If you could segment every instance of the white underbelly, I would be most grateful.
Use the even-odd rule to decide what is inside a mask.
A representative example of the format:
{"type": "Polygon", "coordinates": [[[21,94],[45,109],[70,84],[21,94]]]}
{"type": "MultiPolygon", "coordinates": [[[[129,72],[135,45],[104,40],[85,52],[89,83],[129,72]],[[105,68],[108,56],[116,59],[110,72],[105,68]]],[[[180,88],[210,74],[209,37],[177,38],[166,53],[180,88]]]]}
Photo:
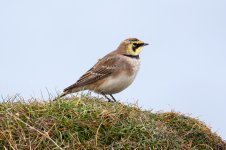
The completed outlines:
{"type": "Polygon", "coordinates": [[[129,76],[125,73],[122,73],[122,74],[115,77],[108,77],[106,81],[102,84],[100,85],[99,89],[106,94],[114,94],[119,92],[125,89],[134,81],[136,74],[132,75],[133,76],[129,76]]]}

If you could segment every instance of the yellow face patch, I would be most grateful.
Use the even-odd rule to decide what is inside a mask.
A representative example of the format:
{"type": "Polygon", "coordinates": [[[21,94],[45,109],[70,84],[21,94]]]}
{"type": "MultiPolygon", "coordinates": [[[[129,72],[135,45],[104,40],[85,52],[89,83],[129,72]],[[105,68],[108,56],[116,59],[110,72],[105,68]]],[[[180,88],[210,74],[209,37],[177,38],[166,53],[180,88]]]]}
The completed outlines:
{"type": "Polygon", "coordinates": [[[132,41],[134,42],[129,42],[127,48],[127,54],[130,55],[135,56],[139,55],[142,50],[143,46],[143,42],[141,41],[132,41]]]}

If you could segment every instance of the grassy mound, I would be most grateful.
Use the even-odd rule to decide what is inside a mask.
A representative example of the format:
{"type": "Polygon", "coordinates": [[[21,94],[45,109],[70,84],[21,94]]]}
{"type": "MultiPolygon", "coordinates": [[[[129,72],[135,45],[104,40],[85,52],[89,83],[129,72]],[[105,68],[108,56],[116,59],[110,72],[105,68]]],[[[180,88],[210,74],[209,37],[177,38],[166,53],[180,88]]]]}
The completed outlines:
{"type": "Polygon", "coordinates": [[[0,149],[85,149],[151,149],[161,149],[165,150],[170,149],[193,149],[191,150],[203,149],[208,150],[217,149],[221,150],[226,149],[226,143],[218,136],[214,133],[212,133],[208,127],[196,119],[191,118],[178,113],[171,112],[167,113],[153,113],[149,111],[143,111],[136,106],[129,106],[118,103],[109,103],[99,99],[86,97],[80,98],[75,97],[70,100],[61,100],[54,102],[37,102],[35,101],[27,103],[23,102],[6,102],[0,103],[0,149]]]}

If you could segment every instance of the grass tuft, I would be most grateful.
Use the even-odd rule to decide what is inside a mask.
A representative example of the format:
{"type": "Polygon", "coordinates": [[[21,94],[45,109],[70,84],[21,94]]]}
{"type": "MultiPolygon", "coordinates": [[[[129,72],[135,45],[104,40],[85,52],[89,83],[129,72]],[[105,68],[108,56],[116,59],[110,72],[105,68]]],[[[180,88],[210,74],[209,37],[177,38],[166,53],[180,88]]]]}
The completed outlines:
{"type": "Polygon", "coordinates": [[[69,149],[116,149],[148,149],[153,150],[162,149],[166,150],[171,149],[185,150],[189,149],[194,150],[226,150],[226,143],[218,136],[210,131],[210,129],[203,123],[198,120],[182,114],[174,112],[160,113],[153,113],[150,111],[144,111],[133,105],[126,105],[119,103],[109,103],[99,99],[86,96],[74,97],[69,100],[59,99],[58,101],[42,102],[33,101],[29,102],[25,102],[21,101],[17,102],[13,102],[10,100],[0,103],[0,149],[69,149]]]}

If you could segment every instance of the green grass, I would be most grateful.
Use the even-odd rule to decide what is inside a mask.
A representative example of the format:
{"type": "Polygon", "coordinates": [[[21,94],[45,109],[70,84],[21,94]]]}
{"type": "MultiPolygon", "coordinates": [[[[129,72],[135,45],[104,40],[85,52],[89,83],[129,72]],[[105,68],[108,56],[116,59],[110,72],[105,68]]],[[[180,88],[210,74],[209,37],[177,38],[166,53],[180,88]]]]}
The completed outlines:
{"type": "Polygon", "coordinates": [[[13,102],[9,101],[0,103],[0,149],[55,149],[94,149],[98,150],[103,149],[112,149],[110,150],[127,149],[168,150],[174,149],[177,150],[218,150],[222,150],[226,149],[226,143],[218,136],[210,131],[210,129],[204,124],[198,120],[179,113],[172,112],[162,113],[154,113],[150,111],[145,111],[134,105],[126,105],[119,103],[110,103],[100,99],[83,96],[81,98],[75,97],[69,100],[62,100],[51,102],[39,102],[35,101],[29,102],[13,102]]]}

